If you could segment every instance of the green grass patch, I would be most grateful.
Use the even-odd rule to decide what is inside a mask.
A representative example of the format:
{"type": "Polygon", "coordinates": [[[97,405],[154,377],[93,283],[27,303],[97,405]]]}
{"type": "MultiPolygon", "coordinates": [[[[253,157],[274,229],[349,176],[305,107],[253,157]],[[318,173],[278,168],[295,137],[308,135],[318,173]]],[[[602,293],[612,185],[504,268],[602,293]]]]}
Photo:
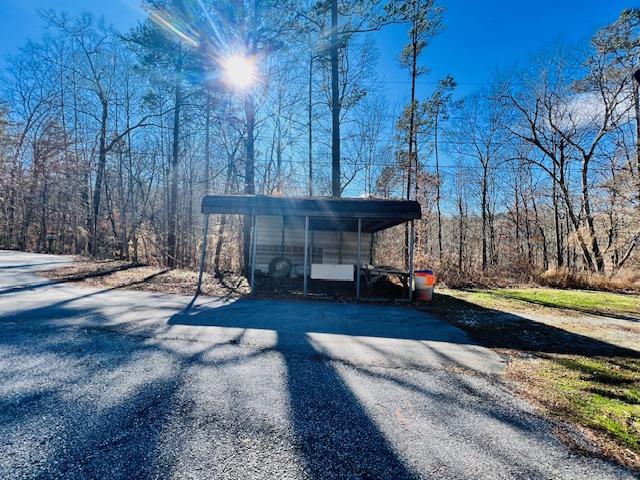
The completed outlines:
{"type": "Polygon", "coordinates": [[[550,415],[572,424],[591,429],[591,437],[605,455],[633,468],[640,469],[640,362],[636,345],[637,333],[635,318],[640,318],[640,296],[604,292],[542,288],[486,289],[462,290],[441,288],[432,309],[448,321],[467,331],[484,345],[507,349],[511,352],[527,351],[525,356],[515,354],[507,372],[517,381],[524,396],[542,405],[550,415]],[[602,318],[592,321],[582,321],[582,315],[562,315],[557,311],[543,311],[546,307],[598,314],[619,315],[632,318],[627,322],[602,318]],[[625,330],[619,328],[620,323],[625,323],[625,330]],[[534,313],[526,316],[519,312],[534,313]]]}
{"type": "Polygon", "coordinates": [[[565,357],[566,356],[544,359],[539,365],[538,372],[545,379],[549,389],[544,395],[548,407],[580,424],[606,433],[622,445],[640,455],[640,360],[624,358],[591,358],[579,356],[565,357]]]}
{"type": "Polygon", "coordinates": [[[609,313],[620,314],[633,314],[640,315],[640,297],[636,295],[621,294],[606,292],[575,290],[565,290],[545,288],[507,288],[501,289],[473,290],[468,292],[468,299],[486,307],[491,308],[501,300],[525,302],[531,304],[547,307],[573,310],[586,313],[605,314],[609,313]]]}

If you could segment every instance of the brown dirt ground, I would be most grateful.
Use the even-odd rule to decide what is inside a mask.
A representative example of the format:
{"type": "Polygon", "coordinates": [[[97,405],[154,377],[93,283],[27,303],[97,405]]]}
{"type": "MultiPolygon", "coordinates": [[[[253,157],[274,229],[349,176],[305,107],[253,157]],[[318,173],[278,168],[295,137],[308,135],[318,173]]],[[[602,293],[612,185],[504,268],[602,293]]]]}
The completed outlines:
{"type": "MultiPolygon", "coordinates": [[[[83,260],[72,265],[41,272],[42,276],[60,282],[82,283],[89,286],[101,288],[124,288],[128,289],[190,295],[195,293],[198,274],[192,271],[175,269],[174,270],[151,266],[137,265],[122,261],[95,261],[83,260]]],[[[249,287],[244,276],[236,275],[227,275],[222,279],[218,279],[211,275],[203,274],[202,294],[211,296],[238,297],[249,293],[249,287]]]]}
{"type": "MultiPolygon", "coordinates": [[[[190,270],[168,269],[152,266],[138,265],[123,261],[103,261],[82,259],[72,265],[44,271],[39,274],[54,281],[79,283],[100,288],[118,288],[190,295],[195,293],[198,273],[190,270]]],[[[245,276],[226,272],[221,279],[206,273],[203,275],[202,294],[208,296],[239,297],[250,294],[249,283],[245,276]]],[[[281,279],[276,281],[258,274],[256,278],[257,298],[275,298],[298,299],[302,298],[303,285],[301,279],[281,279]]],[[[336,286],[335,282],[326,282],[311,280],[309,286],[309,295],[304,298],[350,303],[355,301],[356,291],[352,286],[336,286]]],[[[373,290],[363,286],[361,293],[363,301],[394,304],[406,304],[403,287],[390,282],[379,281],[373,290]]]]}

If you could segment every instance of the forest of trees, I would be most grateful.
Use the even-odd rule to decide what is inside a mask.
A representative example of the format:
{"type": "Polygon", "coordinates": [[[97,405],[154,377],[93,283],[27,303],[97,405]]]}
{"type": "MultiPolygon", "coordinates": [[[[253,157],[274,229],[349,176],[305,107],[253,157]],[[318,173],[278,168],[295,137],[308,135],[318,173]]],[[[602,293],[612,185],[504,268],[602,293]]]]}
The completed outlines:
{"type": "MultiPolygon", "coordinates": [[[[433,38],[446,28],[446,5],[432,0],[311,0],[204,0],[197,2],[146,0],[147,19],[130,31],[121,32],[88,14],[73,17],[54,11],[42,12],[45,34],[25,44],[5,62],[0,81],[0,248],[87,255],[187,268],[196,266],[202,234],[200,201],[204,193],[359,196],[418,199],[424,216],[416,228],[417,266],[432,266],[450,278],[470,278],[480,275],[533,275],[551,269],[634,276],[640,265],[640,118],[639,82],[633,76],[640,67],[640,9],[626,9],[614,23],[602,26],[588,44],[575,46],[559,42],[501,73],[473,94],[460,97],[454,76],[433,79],[431,95],[421,99],[415,86],[428,72],[427,54],[433,38]],[[392,24],[406,25],[406,46],[397,53],[399,65],[406,71],[406,105],[394,109],[376,75],[375,32],[392,24]],[[237,52],[257,61],[258,80],[251,89],[238,91],[223,82],[221,60],[237,52]]],[[[210,270],[242,269],[242,218],[212,218],[210,270]]],[[[402,241],[387,234],[385,258],[402,262],[402,241]]]]}

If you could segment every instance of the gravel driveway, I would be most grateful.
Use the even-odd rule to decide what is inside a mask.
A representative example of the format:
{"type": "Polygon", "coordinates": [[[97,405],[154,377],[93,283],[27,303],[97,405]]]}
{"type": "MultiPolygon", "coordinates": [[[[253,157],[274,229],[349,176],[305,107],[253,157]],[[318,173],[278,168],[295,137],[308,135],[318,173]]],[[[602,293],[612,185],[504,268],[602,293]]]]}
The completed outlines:
{"type": "Polygon", "coordinates": [[[34,273],[70,258],[0,251],[0,478],[153,478],[280,479],[557,478],[576,479],[634,478],[631,474],[600,460],[573,453],[557,439],[550,424],[536,415],[530,406],[513,396],[499,378],[504,364],[494,352],[474,344],[465,333],[441,321],[407,308],[294,301],[234,300],[201,298],[189,309],[190,297],[118,290],[98,290],[48,282],[34,273]]]}

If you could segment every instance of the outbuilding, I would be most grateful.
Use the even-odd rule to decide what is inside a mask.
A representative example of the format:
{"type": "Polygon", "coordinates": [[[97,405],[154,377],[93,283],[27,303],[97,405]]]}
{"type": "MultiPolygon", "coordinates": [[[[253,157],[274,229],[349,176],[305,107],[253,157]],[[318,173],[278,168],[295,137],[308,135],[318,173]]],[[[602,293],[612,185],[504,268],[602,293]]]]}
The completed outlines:
{"type": "Polygon", "coordinates": [[[413,254],[414,220],[421,218],[420,205],[417,201],[361,198],[308,197],[291,197],[256,195],[208,195],[202,198],[201,211],[205,217],[203,245],[198,286],[199,292],[204,267],[209,214],[242,214],[251,225],[250,257],[249,274],[252,292],[255,291],[256,272],[277,277],[302,277],[304,295],[309,292],[309,279],[355,282],[356,296],[360,298],[362,270],[374,276],[397,275],[410,287],[413,282],[413,254]],[[409,222],[409,268],[405,270],[373,265],[374,233],[409,222]]]}

